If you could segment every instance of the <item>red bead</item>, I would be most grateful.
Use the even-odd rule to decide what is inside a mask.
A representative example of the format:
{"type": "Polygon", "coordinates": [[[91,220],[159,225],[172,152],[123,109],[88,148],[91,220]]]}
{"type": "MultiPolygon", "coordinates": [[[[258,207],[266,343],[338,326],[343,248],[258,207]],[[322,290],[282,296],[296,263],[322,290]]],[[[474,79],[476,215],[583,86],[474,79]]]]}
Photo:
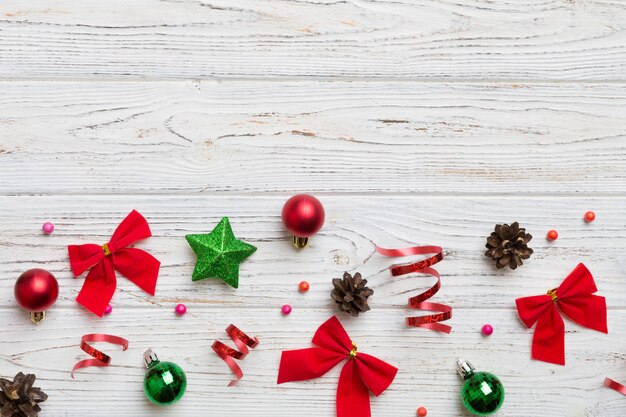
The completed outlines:
{"type": "Polygon", "coordinates": [[[482,328],[481,330],[482,334],[486,336],[490,336],[493,332],[493,327],[489,324],[485,324],[482,328]]]}
{"type": "Polygon", "coordinates": [[[43,269],[36,268],[25,271],[16,281],[14,289],[15,300],[26,310],[32,312],[43,312],[50,308],[57,300],[59,291],[58,283],[54,276],[49,272],[43,269]]]}
{"type": "Polygon", "coordinates": [[[299,283],[299,291],[302,292],[306,292],[309,290],[310,286],[308,282],[307,281],[303,281],[299,283]]]}
{"type": "Polygon", "coordinates": [[[558,233],[556,230],[552,229],[553,230],[549,230],[547,234],[547,239],[551,241],[553,241],[557,239],[558,237],[558,233]]]}
{"type": "Polygon", "coordinates": [[[587,211],[584,217],[586,222],[592,222],[594,221],[596,216],[594,212],[592,211],[587,211]]]}
{"type": "Polygon", "coordinates": [[[282,220],[286,228],[292,235],[303,238],[309,237],[320,231],[325,219],[325,211],[320,201],[316,198],[310,195],[304,194],[300,194],[292,197],[285,203],[282,212],[282,220]]]}
{"type": "Polygon", "coordinates": [[[422,417],[426,417],[427,415],[427,409],[424,407],[419,407],[417,410],[417,416],[422,417]]]}

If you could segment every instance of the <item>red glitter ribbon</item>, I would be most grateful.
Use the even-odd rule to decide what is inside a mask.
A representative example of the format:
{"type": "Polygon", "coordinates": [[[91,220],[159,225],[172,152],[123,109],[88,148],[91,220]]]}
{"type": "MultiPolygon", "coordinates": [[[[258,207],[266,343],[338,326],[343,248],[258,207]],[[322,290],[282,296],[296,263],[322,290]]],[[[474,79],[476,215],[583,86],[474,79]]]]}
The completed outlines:
{"type": "Polygon", "coordinates": [[[605,386],[618,392],[626,396],[626,386],[615,381],[610,378],[606,377],[605,376],[604,385],[605,386]]]}
{"type": "Polygon", "coordinates": [[[95,366],[98,367],[106,367],[110,366],[111,357],[88,344],[93,343],[103,342],[120,345],[123,351],[127,350],[129,342],[125,339],[117,336],[105,334],[87,334],[82,337],[80,346],[82,350],[94,358],[95,359],[88,359],[82,360],[75,364],[71,373],[71,377],[75,379],[74,375],[75,371],[83,368],[95,366]]]}
{"type": "Polygon", "coordinates": [[[249,352],[248,347],[253,349],[259,344],[259,340],[255,337],[251,338],[231,323],[226,329],[226,332],[233,341],[239,350],[233,349],[218,340],[214,341],[212,348],[217,355],[227,364],[236,378],[228,383],[228,387],[236,385],[243,376],[243,372],[235,360],[242,360],[249,352]]]}
{"type": "Polygon", "coordinates": [[[439,273],[431,266],[441,261],[444,257],[442,247],[436,246],[421,246],[399,249],[387,249],[376,246],[375,250],[383,256],[392,257],[398,257],[429,254],[436,254],[424,260],[408,264],[394,265],[390,268],[392,276],[398,276],[413,273],[420,273],[430,275],[437,278],[437,282],[429,289],[413,297],[409,298],[408,304],[411,309],[439,312],[435,314],[421,316],[407,317],[407,325],[414,327],[419,327],[450,334],[451,326],[439,323],[448,320],[452,317],[452,307],[443,304],[428,302],[426,301],[436,294],[439,290],[441,286],[441,281],[439,273]]]}

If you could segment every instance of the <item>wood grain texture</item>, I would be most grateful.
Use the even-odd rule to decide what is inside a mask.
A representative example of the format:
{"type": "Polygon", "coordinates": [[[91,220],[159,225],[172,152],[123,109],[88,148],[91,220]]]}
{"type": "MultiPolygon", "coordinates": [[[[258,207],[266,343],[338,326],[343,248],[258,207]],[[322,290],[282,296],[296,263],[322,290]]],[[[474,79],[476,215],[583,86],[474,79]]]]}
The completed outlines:
{"type": "Polygon", "coordinates": [[[48,78],[63,79],[111,77],[136,79],[191,78],[367,77],[372,78],[563,80],[626,80],[626,3],[621,0],[531,0],[499,2],[476,0],[407,0],[395,1],[347,0],[243,0],[177,1],[173,0],[107,1],[33,1],[4,0],[0,5],[0,78],[48,78]]]}
{"type": "Polygon", "coordinates": [[[626,87],[622,84],[545,84],[361,82],[284,82],[268,83],[260,82],[54,83],[3,83],[0,99],[0,193],[77,193],[227,193],[308,192],[458,194],[573,194],[622,196],[626,188],[626,87]]]}

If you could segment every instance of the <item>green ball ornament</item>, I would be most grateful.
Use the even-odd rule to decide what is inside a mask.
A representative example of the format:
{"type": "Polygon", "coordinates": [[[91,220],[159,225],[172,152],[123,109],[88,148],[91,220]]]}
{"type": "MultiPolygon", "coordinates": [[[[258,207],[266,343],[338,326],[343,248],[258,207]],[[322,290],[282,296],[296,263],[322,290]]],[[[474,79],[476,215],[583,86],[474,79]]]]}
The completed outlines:
{"type": "Polygon", "coordinates": [[[461,398],[464,405],[472,414],[479,416],[488,416],[497,412],[501,407],[504,401],[505,394],[503,384],[497,376],[487,372],[476,372],[474,367],[468,362],[463,361],[459,359],[457,369],[459,373],[465,381],[461,390],[461,398]]]}
{"type": "Polygon", "coordinates": [[[171,405],[180,399],[184,394],[186,390],[187,382],[185,373],[179,365],[171,362],[160,362],[155,353],[151,350],[144,352],[144,359],[147,369],[144,379],[144,391],[149,400],[158,405],[171,405]]]}

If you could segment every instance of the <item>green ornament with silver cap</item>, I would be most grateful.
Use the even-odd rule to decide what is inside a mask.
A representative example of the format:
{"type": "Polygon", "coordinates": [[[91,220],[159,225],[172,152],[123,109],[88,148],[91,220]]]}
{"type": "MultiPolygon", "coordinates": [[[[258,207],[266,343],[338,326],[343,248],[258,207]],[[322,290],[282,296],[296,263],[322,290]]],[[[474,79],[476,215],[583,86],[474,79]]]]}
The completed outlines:
{"type": "Polygon", "coordinates": [[[462,376],[465,381],[461,390],[461,398],[464,405],[472,414],[479,416],[488,416],[497,412],[501,407],[504,401],[505,394],[503,384],[497,376],[487,372],[477,372],[471,363],[458,359],[457,364],[457,371],[462,376]]]}

